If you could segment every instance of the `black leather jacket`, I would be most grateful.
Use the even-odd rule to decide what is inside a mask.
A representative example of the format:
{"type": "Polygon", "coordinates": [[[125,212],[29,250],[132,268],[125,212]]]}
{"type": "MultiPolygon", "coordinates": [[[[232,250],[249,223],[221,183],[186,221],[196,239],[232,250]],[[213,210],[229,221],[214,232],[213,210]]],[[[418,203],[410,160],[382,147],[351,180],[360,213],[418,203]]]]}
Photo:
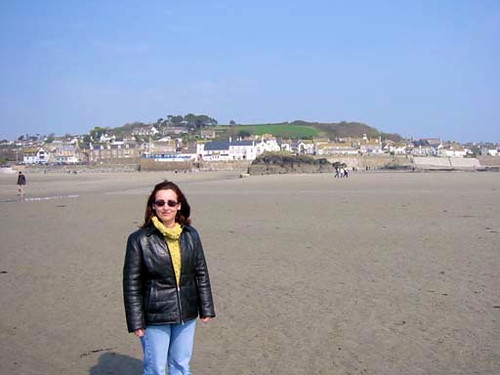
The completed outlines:
{"type": "Polygon", "coordinates": [[[177,284],[169,251],[164,236],[152,225],[140,229],[131,234],[128,239],[123,272],[123,292],[127,324],[129,332],[151,325],[179,323],[199,317],[214,317],[215,313],[208,271],[200,238],[196,229],[190,226],[184,226],[180,239],[181,257],[181,276],[180,285],[177,284]]]}

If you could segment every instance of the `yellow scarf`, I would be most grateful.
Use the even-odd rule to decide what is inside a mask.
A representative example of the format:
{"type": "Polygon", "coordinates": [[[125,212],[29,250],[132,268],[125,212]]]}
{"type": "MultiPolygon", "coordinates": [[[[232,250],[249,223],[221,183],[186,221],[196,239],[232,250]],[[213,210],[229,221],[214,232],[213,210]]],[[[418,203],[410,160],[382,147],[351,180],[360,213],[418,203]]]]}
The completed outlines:
{"type": "Polygon", "coordinates": [[[174,227],[168,228],[155,216],[153,216],[152,219],[154,225],[165,237],[166,242],[169,249],[172,262],[177,283],[177,285],[180,285],[181,269],[181,258],[180,243],[179,239],[182,232],[182,228],[179,223],[175,223],[174,227]]]}

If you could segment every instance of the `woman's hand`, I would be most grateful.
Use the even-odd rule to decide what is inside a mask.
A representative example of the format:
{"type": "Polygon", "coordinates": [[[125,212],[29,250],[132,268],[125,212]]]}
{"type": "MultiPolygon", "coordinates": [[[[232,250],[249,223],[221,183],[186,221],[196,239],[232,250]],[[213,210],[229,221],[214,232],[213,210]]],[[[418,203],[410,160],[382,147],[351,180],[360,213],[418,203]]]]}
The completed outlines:
{"type": "Polygon", "coordinates": [[[207,317],[203,318],[201,318],[201,321],[205,323],[207,323],[213,318],[207,317]]]}
{"type": "Polygon", "coordinates": [[[141,328],[141,329],[136,330],[132,333],[136,334],[134,335],[139,338],[144,336],[145,334],[145,330],[141,328]]]}

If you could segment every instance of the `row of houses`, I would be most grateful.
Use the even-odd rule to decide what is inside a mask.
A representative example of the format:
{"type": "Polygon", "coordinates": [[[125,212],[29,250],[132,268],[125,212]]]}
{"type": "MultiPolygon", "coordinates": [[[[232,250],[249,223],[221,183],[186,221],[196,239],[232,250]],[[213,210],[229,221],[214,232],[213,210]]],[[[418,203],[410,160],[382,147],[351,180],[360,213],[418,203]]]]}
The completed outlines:
{"type": "Polygon", "coordinates": [[[314,143],[304,142],[278,143],[276,139],[244,140],[237,140],[202,142],[197,142],[196,144],[184,147],[180,141],[168,138],[155,141],[146,142],[141,144],[134,141],[111,141],[107,143],[91,144],[85,149],[80,148],[77,143],[69,144],[49,144],[23,149],[23,164],[94,164],[115,159],[123,160],[143,157],[167,161],[210,161],[253,160],[259,155],[265,152],[288,151],[306,154],[314,154],[314,143]]]}
{"type": "Polygon", "coordinates": [[[105,144],[94,145],[90,144],[88,148],[81,148],[76,144],[64,144],[60,145],[46,144],[39,146],[27,148],[23,150],[23,164],[58,164],[62,165],[73,164],[92,164],[107,161],[113,159],[128,159],[139,158],[144,154],[145,150],[144,145],[139,145],[135,142],[113,142],[105,144]]]}
{"type": "Polygon", "coordinates": [[[394,142],[389,140],[383,141],[379,138],[371,139],[367,137],[332,140],[324,139],[290,141],[280,141],[271,136],[261,136],[257,139],[246,140],[210,141],[205,140],[189,145],[184,145],[181,139],[175,139],[167,137],[158,140],[139,143],[133,139],[118,141],[112,138],[95,144],[90,144],[84,148],[80,147],[77,139],[67,142],[60,141],[24,149],[23,164],[95,164],[115,160],[121,160],[125,163],[127,159],[148,158],[167,161],[212,161],[253,160],[264,152],[286,151],[298,154],[307,154],[325,157],[336,155],[380,155],[385,154],[423,156],[465,157],[470,151],[455,143],[444,143],[437,139],[425,139],[409,142],[394,142]]]}

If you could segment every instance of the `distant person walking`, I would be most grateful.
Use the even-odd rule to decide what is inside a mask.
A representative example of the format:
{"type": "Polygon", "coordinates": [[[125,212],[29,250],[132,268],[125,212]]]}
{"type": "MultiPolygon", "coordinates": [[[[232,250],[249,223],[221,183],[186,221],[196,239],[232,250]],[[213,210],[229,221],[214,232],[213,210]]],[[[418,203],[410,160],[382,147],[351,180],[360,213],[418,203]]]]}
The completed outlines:
{"type": "Polygon", "coordinates": [[[24,195],[24,186],[25,186],[27,182],[26,177],[20,170],[18,176],[17,180],[17,184],[18,194],[20,195],[24,195]]]}
{"type": "Polygon", "coordinates": [[[143,375],[164,375],[168,364],[168,375],[190,375],[190,361],[192,356],[196,322],[198,316],[206,324],[215,314],[208,270],[199,234],[190,224],[190,205],[179,187],[174,182],[164,181],[155,186],[147,201],[144,223],[141,228],[131,234],[128,239],[123,270],[123,288],[126,317],[129,332],[133,332],[141,340],[143,351],[143,375]]]}

